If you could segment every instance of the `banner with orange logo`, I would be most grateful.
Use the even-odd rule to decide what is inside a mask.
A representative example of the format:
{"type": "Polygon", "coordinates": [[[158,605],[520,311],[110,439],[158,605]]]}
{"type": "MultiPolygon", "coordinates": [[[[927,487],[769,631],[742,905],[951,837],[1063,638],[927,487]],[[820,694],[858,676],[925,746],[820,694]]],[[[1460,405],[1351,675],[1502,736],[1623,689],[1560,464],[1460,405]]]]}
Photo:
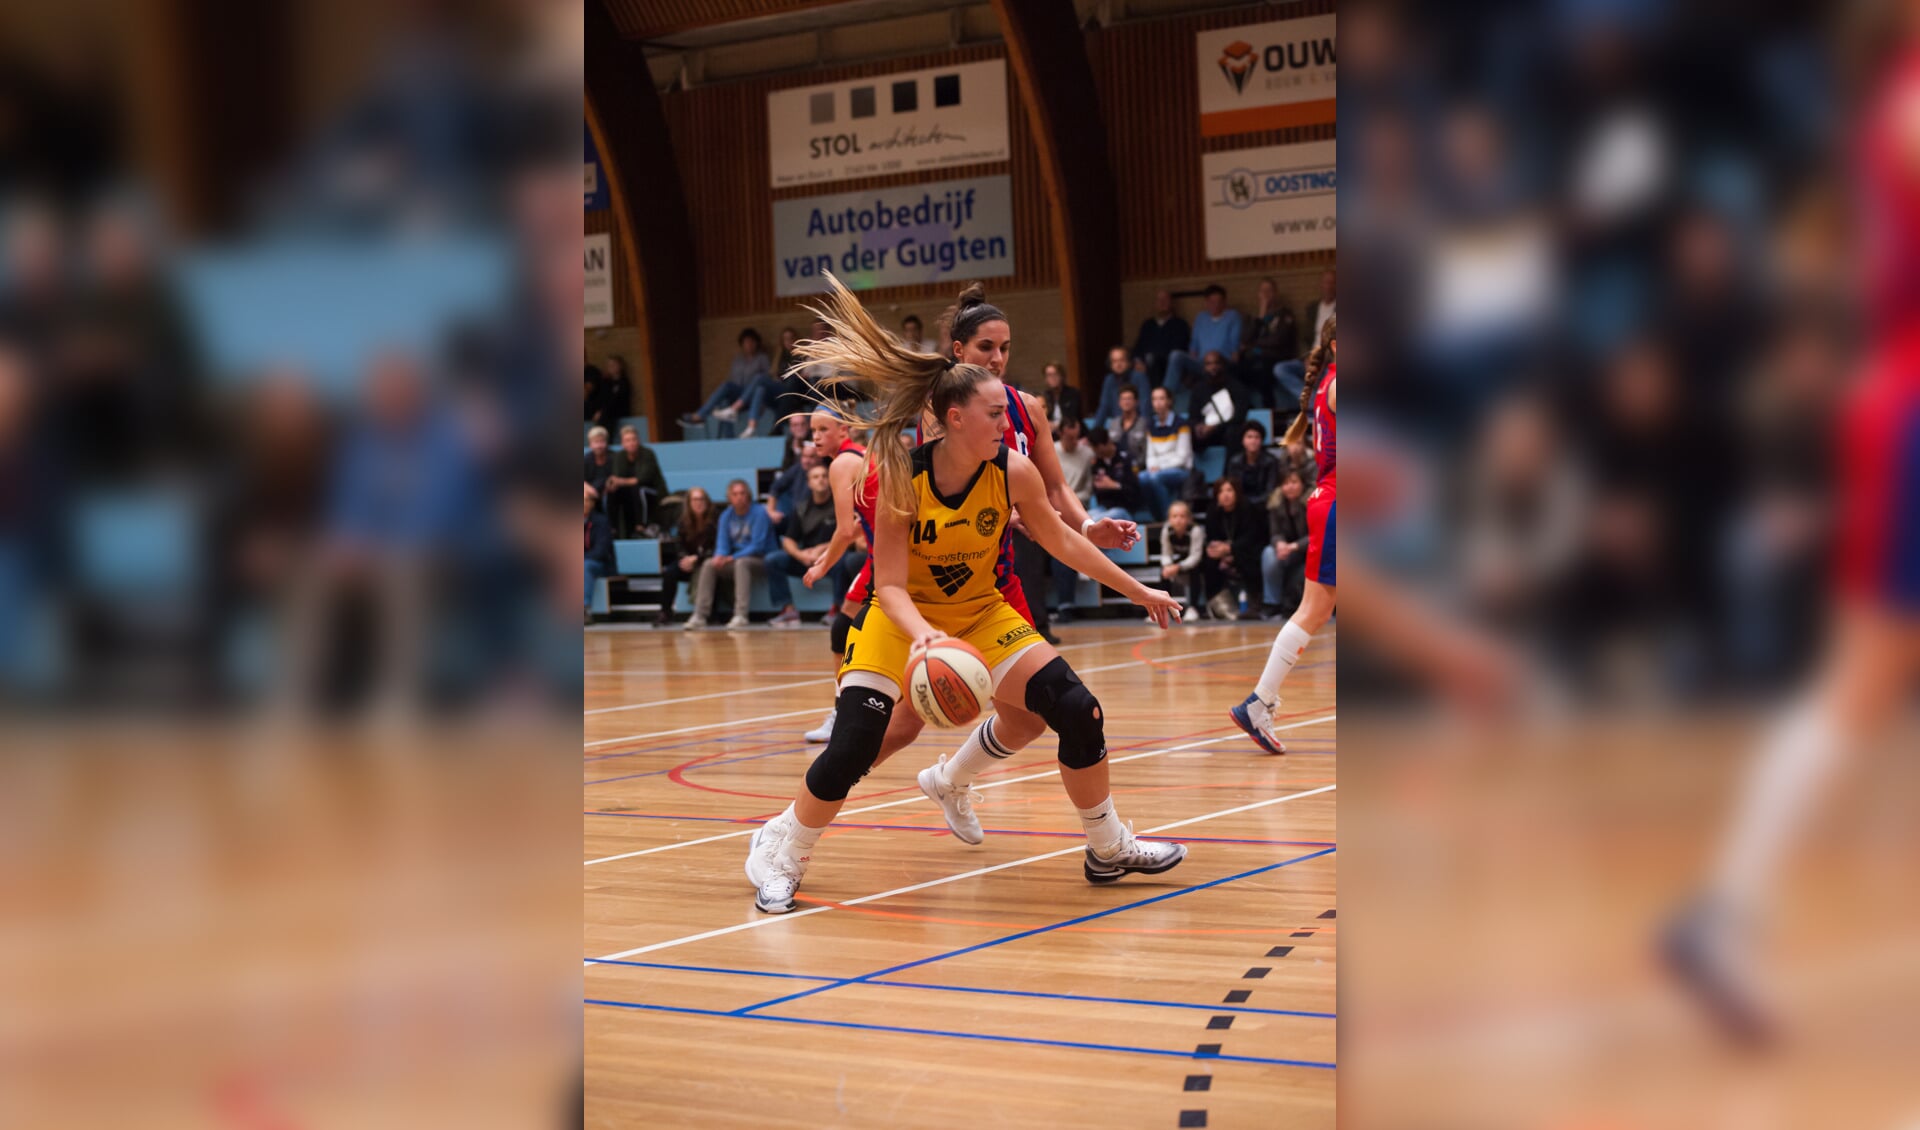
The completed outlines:
{"type": "Polygon", "coordinates": [[[1196,36],[1202,136],[1221,136],[1335,121],[1336,15],[1325,15],[1197,32],[1196,36]]]}

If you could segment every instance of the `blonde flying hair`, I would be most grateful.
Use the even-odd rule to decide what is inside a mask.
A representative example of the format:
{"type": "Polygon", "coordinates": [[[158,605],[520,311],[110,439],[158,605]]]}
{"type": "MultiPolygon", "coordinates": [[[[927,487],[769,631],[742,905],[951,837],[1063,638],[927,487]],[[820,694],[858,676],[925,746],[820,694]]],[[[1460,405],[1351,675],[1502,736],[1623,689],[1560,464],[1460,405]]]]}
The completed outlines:
{"type": "Polygon", "coordinates": [[[880,468],[879,508],[890,516],[911,518],[916,509],[912,487],[911,456],[902,439],[927,410],[943,422],[948,409],[969,402],[979,384],[994,379],[985,367],[956,363],[939,355],[909,349],[875,320],[840,280],[828,271],[829,294],[818,306],[807,307],[834,331],[830,339],[798,341],[795,351],[806,360],[831,366],[833,374],[817,382],[824,389],[867,381],[875,390],[880,411],[870,422],[852,416],[830,397],[823,396],[818,404],[851,426],[870,426],[874,432],[867,448],[868,465],[880,468]]]}
{"type": "Polygon", "coordinates": [[[1305,379],[1298,412],[1280,442],[1284,447],[1303,440],[1309,426],[1313,400],[1319,384],[1333,358],[1336,318],[1330,317],[1324,325],[1317,343],[1307,358],[1305,379]]]}

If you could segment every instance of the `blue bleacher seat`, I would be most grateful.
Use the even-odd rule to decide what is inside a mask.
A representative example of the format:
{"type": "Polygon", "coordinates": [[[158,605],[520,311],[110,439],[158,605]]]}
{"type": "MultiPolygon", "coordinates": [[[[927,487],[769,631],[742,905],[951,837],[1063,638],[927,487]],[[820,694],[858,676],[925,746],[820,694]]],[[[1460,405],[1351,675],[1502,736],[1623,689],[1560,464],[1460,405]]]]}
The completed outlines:
{"type": "Polygon", "coordinates": [[[706,470],[668,470],[663,473],[670,490],[676,493],[690,490],[695,487],[703,488],[718,507],[724,507],[727,503],[727,490],[733,480],[738,479],[746,481],[750,489],[754,486],[754,472],[750,467],[706,470]]]}
{"type": "MultiPolygon", "coordinates": [[[[791,585],[795,608],[804,613],[823,613],[831,607],[832,597],[824,580],[813,589],[807,589],[798,577],[793,577],[791,585]]],[[[766,580],[764,575],[755,581],[750,599],[750,610],[754,613],[771,614],[778,611],[772,604],[766,580]]],[[[716,597],[713,618],[715,622],[722,622],[731,616],[732,598],[730,593],[722,591],[716,597]]],[[[675,611],[690,614],[693,608],[691,594],[692,584],[682,586],[675,604],[675,611]]]]}
{"type": "Polygon", "coordinates": [[[737,439],[696,440],[654,444],[653,448],[663,471],[671,481],[674,470],[706,470],[736,468],[744,470],[762,467],[779,467],[783,454],[784,441],[780,436],[737,439]]]}
{"type": "Polygon", "coordinates": [[[615,541],[616,572],[621,575],[653,575],[660,572],[660,542],[656,539],[626,539],[615,541]]]}
{"type": "Polygon", "coordinates": [[[1198,460],[1198,466],[1204,480],[1211,485],[1223,475],[1227,452],[1223,447],[1208,447],[1201,453],[1198,460]]]}
{"type": "Polygon", "coordinates": [[[1273,427],[1272,410],[1267,408],[1256,408],[1248,410],[1248,422],[1258,421],[1266,429],[1270,442],[1277,438],[1273,434],[1273,427]]]}

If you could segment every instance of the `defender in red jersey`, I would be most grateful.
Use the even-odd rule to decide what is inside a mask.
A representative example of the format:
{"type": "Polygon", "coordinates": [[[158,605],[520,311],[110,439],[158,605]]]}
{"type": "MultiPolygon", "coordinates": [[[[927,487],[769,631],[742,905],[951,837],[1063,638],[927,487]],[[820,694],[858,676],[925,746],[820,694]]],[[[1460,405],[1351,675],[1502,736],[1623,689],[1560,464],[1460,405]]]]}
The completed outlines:
{"type": "Polygon", "coordinates": [[[1278,634],[1255,691],[1230,711],[1231,718],[1263,749],[1276,755],[1286,752],[1273,727],[1279,687],[1319,628],[1332,616],[1335,607],[1336,537],[1336,455],[1335,410],[1337,397],[1335,319],[1329,318],[1309,359],[1300,411],[1281,442],[1295,444],[1311,429],[1318,479],[1307,500],[1308,546],[1305,562],[1306,579],[1301,604],[1278,634]]]}

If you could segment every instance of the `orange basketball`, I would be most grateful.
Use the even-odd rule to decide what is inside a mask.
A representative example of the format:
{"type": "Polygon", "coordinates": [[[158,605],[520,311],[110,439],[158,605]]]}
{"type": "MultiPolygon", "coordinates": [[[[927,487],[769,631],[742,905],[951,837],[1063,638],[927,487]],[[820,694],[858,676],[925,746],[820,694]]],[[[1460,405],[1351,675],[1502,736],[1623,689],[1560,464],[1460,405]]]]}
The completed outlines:
{"type": "Polygon", "coordinates": [[[958,639],[944,639],[933,644],[911,662],[907,674],[907,692],[914,708],[924,721],[937,728],[956,728],[971,724],[989,707],[992,694],[992,676],[982,654],[970,644],[958,639]]]}

